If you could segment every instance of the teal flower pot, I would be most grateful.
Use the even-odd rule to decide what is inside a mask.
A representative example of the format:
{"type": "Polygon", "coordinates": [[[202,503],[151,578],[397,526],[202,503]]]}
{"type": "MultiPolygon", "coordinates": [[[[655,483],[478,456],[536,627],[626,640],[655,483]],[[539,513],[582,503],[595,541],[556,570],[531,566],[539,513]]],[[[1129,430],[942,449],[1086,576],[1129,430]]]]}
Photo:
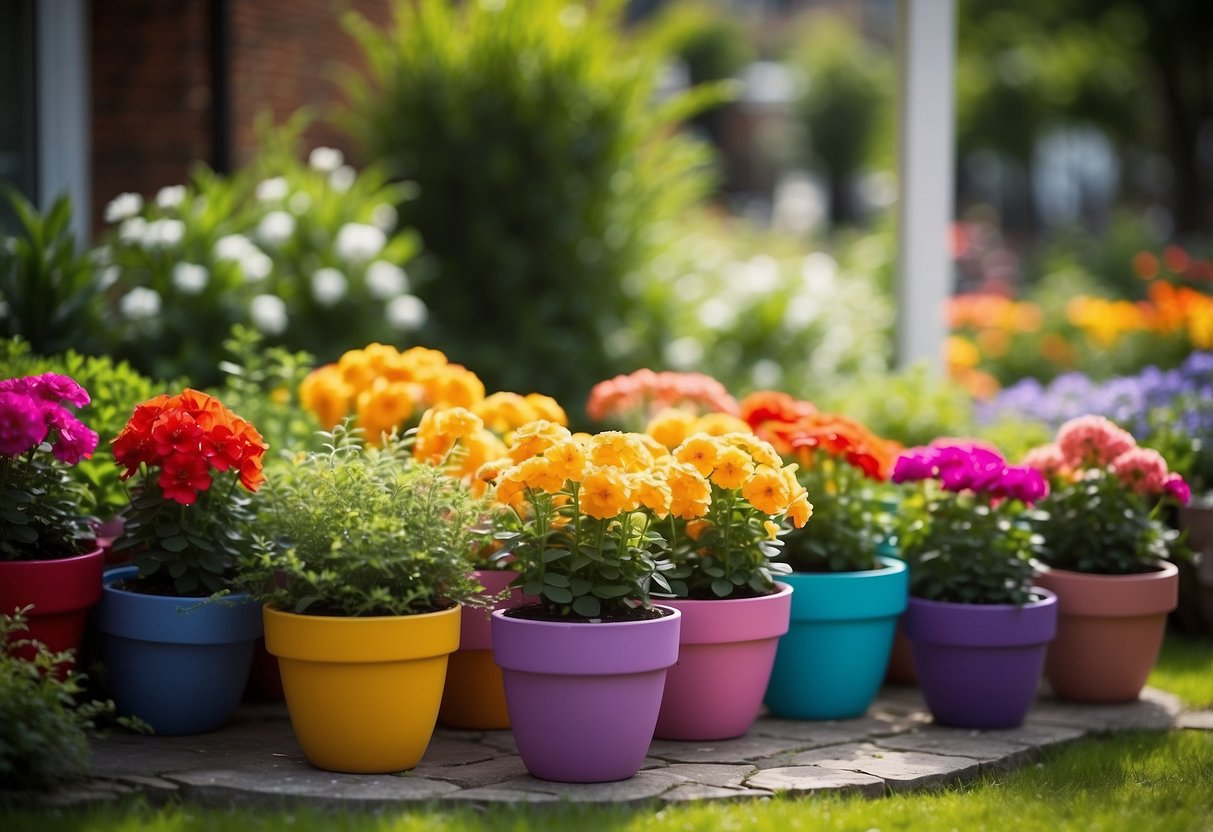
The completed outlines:
{"type": "Polygon", "coordinates": [[[794,587],[790,630],[780,640],[765,702],[772,715],[785,718],[822,720],[853,718],[863,715],[878,692],[887,667],[898,617],[906,608],[908,596],[908,572],[903,561],[881,555],[882,569],[843,573],[794,573],[779,578],[794,587]]]}

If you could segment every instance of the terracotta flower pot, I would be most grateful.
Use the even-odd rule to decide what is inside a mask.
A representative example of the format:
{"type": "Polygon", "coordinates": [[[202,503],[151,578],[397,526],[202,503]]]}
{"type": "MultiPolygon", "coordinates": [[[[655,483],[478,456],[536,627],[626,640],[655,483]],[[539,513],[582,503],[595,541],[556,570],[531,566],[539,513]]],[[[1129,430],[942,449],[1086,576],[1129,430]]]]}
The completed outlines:
{"type": "Polygon", "coordinates": [[[1161,561],[1153,572],[1124,575],[1092,574],[1046,568],[1035,580],[1036,585],[1056,592],[1059,600],[1058,635],[1049,648],[1045,675],[1058,698],[1085,702],[1122,702],[1137,699],[1156,661],[1163,639],[1167,614],[1178,605],[1178,569],[1172,564],[1161,561]]]}
{"type": "Polygon", "coordinates": [[[668,608],[669,615],[648,620],[592,623],[556,622],[509,617],[504,609],[492,613],[494,659],[503,668],[508,708],[519,753],[526,768],[536,778],[562,782],[606,782],[627,779],[640,769],[653,737],[668,669],[677,661],[681,612],[668,608]]]}
{"type": "MultiPolygon", "coordinates": [[[[101,547],[89,552],[78,556],[49,560],[19,561],[0,561],[0,613],[11,615],[16,609],[34,605],[28,614],[28,630],[15,636],[19,639],[30,639],[40,642],[54,653],[79,649],[88,616],[88,610],[101,599],[104,556],[101,547]]],[[[32,658],[35,651],[31,645],[13,652],[25,658],[32,658]]]]}
{"type": "Polygon", "coordinates": [[[788,631],[792,602],[793,587],[779,582],[776,593],[752,598],[704,600],[662,600],[662,604],[682,611],[682,619],[678,662],[668,670],[655,736],[666,739],[705,741],[738,737],[746,733],[759,714],[781,635],[788,631]]]}
{"type": "Polygon", "coordinates": [[[914,666],[912,644],[906,636],[903,621],[899,620],[895,633],[885,677],[886,684],[917,685],[917,678],[914,666]]]}
{"type": "MultiPolygon", "coordinates": [[[[462,608],[459,650],[450,655],[438,722],[447,727],[471,730],[496,730],[510,728],[502,672],[493,660],[491,614],[493,610],[514,607],[534,602],[516,587],[506,598],[491,609],[462,608]]],[[[471,574],[485,588],[484,595],[495,596],[507,587],[518,573],[499,570],[476,570],[471,574]]]]}

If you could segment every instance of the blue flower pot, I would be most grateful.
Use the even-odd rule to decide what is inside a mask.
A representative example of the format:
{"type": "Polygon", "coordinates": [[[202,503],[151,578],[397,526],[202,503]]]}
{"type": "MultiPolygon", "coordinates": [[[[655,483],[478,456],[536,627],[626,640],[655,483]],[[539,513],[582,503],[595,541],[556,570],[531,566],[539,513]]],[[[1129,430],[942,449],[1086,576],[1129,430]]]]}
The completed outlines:
{"type": "Polygon", "coordinates": [[[262,607],[241,592],[212,603],[206,599],[151,595],[114,588],[113,583],[136,578],[139,570],[132,565],[105,571],[102,598],[94,613],[94,627],[100,631],[110,693],[120,714],[137,716],[152,727],[157,735],[187,735],[214,731],[225,722],[239,702],[249,674],[255,640],[262,635],[262,607]]]}
{"type": "Polygon", "coordinates": [[[794,587],[790,630],[781,638],[764,702],[773,715],[786,718],[823,720],[853,718],[864,714],[878,692],[887,667],[898,617],[906,609],[908,594],[908,574],[904,561],[881,555],[882,569],[843,573],[793,573],[779,578],[794,587]]]}

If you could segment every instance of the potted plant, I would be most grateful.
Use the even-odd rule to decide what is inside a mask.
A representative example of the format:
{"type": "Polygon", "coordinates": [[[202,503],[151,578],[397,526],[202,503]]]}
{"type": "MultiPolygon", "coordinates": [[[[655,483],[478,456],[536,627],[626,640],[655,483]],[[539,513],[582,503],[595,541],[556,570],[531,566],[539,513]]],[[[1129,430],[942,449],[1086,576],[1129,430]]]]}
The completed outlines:
{"type": "MultiPolygon", "coordinates": [[[[69,407],[87,405],[90,395],[69,376],[47,374],[0,380],[0,614],[9,615],[28,606],[28,640],[43,643],[53,654],[78,649],[90,607],[100,599],[103,556],[88,525],[87,491],[70,476],[69,467],[92,455],[99,437],[74,416],[69,407]]],[[[32,657],[33,646],[27,645],[16,652],[32,657]]]]}
{"type": "Polygon", "coordinates": [[[692,483],[659,476],[664,449],[647,436],[616,432],[571,436],[565,427],[543,420],[518,428],[509,444],[509,458],[485,466],[478,476],[495,486],[498,557],[513,557],[518,574],[514,584],[539,601],[535,605],[492,613],[493,656],[503,670],[509,715],[522,760],[534,777],[567,782],[603,782],[629,778],[641,767],[653,735],[668,669],[677,659],[681,613],[651,605],[652,585],[670,590],[662,573],[674,567],[662,558],[666,542],[656,530],[657,514],[681,514],[683,504],[706,502],[709,494],[692,483]]]}
{"type": "Polygon", "coordinates": [[[892,478],[895,483],[918,482],[918,489],[905,495],[898,516],[898,533],[902,556],[909,566],[910,596],[904,627],[911,643],[919,686],[936,723],[975,729],[1015,727],[1023,721],[1035,697],[1045,659],[1045,651],[1056,630],[1057,598],[1050,590],[1032,587],[1033,533],[1021,519],[1022,510],[1047,494],[1047,484],[1038,471],[1009,465],[994,450],[961,442],[909,449],[897,459],[892,478]]]}
{"type": "Polygon", "coordinates": [[[889,478],[895,454],[893,446],[850,417],[817,412],[810,404],[770,393],[753,395],[743,402],[743,411],[759,435],[770,438],[777,449],[799,463],[798,480],[814,497],[814,523],[786,536],[782,557],[792,571],[782,579],[794,588],[791,631],[781,639],[765,701],[773,715],[801,719],[841,719],[862,716],[876,696],[888,665],[898,619],[907,605],[908,576],[904,561],[882,553],[881,545],[888,538],[888,520],[875,487],[889,478]]]}
{"type": "MultiPolygon", "coordinates": [[[[278,658],[291,723],[308,760],[317,768],[352,773],[385,773],[411,769],[421,760],[434,730],[450,655],[460,640],[460,603],[475,601],[480,587],[470,576],[469,552],[482,536],[478,526],[486,507],[444,469],[414,460],[407,440],[393,432],[371,445],[341,424],[324,436],[325,448],[283,460],[275,467],[258,518],[259,540],[240,561],[240,583],[263,604],[266,648],[278,658]]],[[[475,429],[480,421],[464,410],[444,425],[451,441],[475,429]]]]}
{"type": "Polygon", "coordinates": [[[1056,443],[1030,451],[1023,461],[1053,478],[1053,491],[1031,516],[1033,528],[1043,539],[1040,556],[1046,567],[1036,579],[1037,585],[1055,592],[1059,599],[1058,637],[1050,647],[1045,673],[1055,693],[1062,698],[1093,703],[1136,700],[1161,649],[1167,614],[1177,606],[1179,569],[1165,559],[1178,533],[1165,527],[1159,517],[1160,506],[1168,500],[1186,504],[1191,492],[1182,477],[1171,473],[1159,452],[1138,447],[1132,436],[1101,416],[1084,416],[1068,421],[1057,430],[1056,443]]]}
{"type": "Polygon", "coordinates": [[[178,395],[159,395],[139,405],[111,446],[115,461],[124,468],[124,479],[137,475],[124,528],[114,550],[131,553],[131,565],[106,570],[101,603],[95,612],[95,626],[102,634],[102,650],[111,692],[119,712],[140,717],[158,734],[172,735],[202,733],[217,729],[237,706],[248,676],[256,639],[261,635],[260,611],[246,594],[231,591],[236,561],[248,548],[251,518],[250,499],[240,491],[255,492],[263,482],[262,459],[266,446],[257,430],[213,397],[188,388],[178,395]]]}
{"type": "Polygon", "coordinates": [[[679,659],[669,671],[655,734],[659,738],[704,741],[744,735],[759,715],[780,636],[787,632],[793,600],[792,587],[774,579],[791,568],[770,560],[779,553],[782,521],[787,517],[799,529],[813,513],[805,490],[796,480],[796,465],[785,465],[773,447],[750,433],[735,433],[717,437],[699,433],[686,439],[663,466],[663,478],[672,492],[689,489],[707,498],[679,503],[676,511],[659,518],[671,544],[669,556],[675,567],[666,574],[675,598],[662,602],[682,612],[679,659]]]}

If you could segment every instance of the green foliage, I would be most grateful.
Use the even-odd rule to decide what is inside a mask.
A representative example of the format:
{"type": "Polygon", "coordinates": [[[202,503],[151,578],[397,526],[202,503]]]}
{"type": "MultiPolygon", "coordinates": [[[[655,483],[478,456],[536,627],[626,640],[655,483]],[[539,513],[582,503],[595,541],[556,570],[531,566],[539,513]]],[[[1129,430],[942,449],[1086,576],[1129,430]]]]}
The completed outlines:
{"type": "Polygon", "coordinates": [[[0,239],[0,333],[4,337],[21,335],[38,354],[52,354],[68,348],[88,346],[98,332],[101,288],[89,257],[79,251],[70,224],[72,208],[67,195],[59,197],[44,216],[18,192],[10,191],[7,196],[20,227],[17,235],[0,239]]]}
{"type": "Polygon", "coordinates": [[[1213,708],[1213,638],[1185,638],[1172,631],[1167,634],[1157,663],[1150,675],[1148,685],[1177,694],[1188,708],[1213,708]]]}
{"type": "Polygon", "coordinates": [[[556,618],[595,619],[602,617],[625,617],[636,608],[651,608],[652,584],[670,593],[670,584],[663,575],[674,567],[663,556],[668,544],[654,527],[648,512],[627,513],[617,518],[595,519],[580,512],[580,483],[571,482],[571,500],[560,506],[552,494],[528,490],[527,495],[532,511],[524,518],[512,511],[497,514],[494,535],[501,547],[493,557],[498,560],[514,557],[513,567],[520,573],[513,583],[528,595],[538,598],[546,613],[556,618]]]}
{"type": "Polygon", "coordinates": [[[342,424],[324,436],[324,450],[283,457],[270,469],[258,519],[259,543],[242,553],[239,581],[256,599],[293,613],[341,616],[401,615],[434,612],[474,600],[480,588],[468,575],[474,567],[469,555],[488,532],[480,524],[488,508],[440,468],[413,461],[407,440],[389,436],[383,448],[367,447],[342,424]]]}
{"type": "Polygon", "coordinates": [[[563,0],[454,4],[441,0],[396,3],[396,25],[385,31],[352,14],[346,22],[364,49],[370,77],[349,76],[346,88],[352,103],[348,123],[373,157],[389,167],[393,175],[417,183],[418,197],[400,208],[402,220],[420,230],[435,278],[421,294],[433,312],[424,340],[480,373],[490,390],[539,389],[566,402],[582,402],[592,381],[612,376],[647,357],[612,341],[634,305],[623,284],[649,267],[652,256],[676,232],[670,223],[708,191],[707,150],[675,132],[677,123],[718,96],[718,90],[698,91],[653,106],[660,56],[625,41],[618,30],[620,1],[568,6],[563,0]]]}
{"type": "Polygon", "coordinates": [[[940,437],[969,435],[973,430],[973,407],[970,398],[959,386],[936,376],[923,364],[892,373],[864,375],[830,389],[817,402],[822,409],[843,413],[861,422],[877,434],[910,446],[926,445],[940,437]]]}
{"type": "Polygon", "coordinates": [[[270,448],[291,450],[307,448],[316,437],[319,426],[313,413],[301,405],[298,391],[303,380],[314,366],[313,358],[305,352],[292,352],[280,346],[266,346],[264,335],[251,328],[237,325],[223,345],[228,357],[218,365],[227,378],[214,394],[231,409],[256,426],[270,448]]]}
{"type": "Polygon", "coordinates": [[[666,4],[652,21],[647,23],[643,36],[655,52],[677,58],[686,65],[692,85],[734,78],[743,67],[758,56],[750,31],[740,18],[724,9],[721,4],[710,0],[681,0],[666,4]]]}
{"type": "Polygon", "coordinates": [[[183,386],[183,382],[163,383],[144,377],[124,362],[105,356],[86,356],[72,350],[44,357],[31,354],[30,345],[20,337],[0,342],[0,377],[9,378],[53,372],[73,377],[90,394],[91,402],[77,411],[78,419],[98,433],[99,442],[93,456],[68,469],[68,474],[91,491],[93,510],[103,520],[124,508],[130,499],[120,479],[120,469],[115,465],[109,443],[120,431],[136,405],[169,388],[183,386]]]}
{"type": "Polygon", "coordinates": [[[46,789],[66,781],[85,779],[88,775],[89,749],[86,732],[93,730],[95,719],[113,714],[113,702],[79,702],[77,696],[84,690],[84,677],[69,668],[70,653],[54,654],[39,642],[31,642],[22,635],[27,628],[26,609],[12,615],[0,614],[0,647],[8,643],[10,648],[25,646],[34,651],[32,658],[20,658],[12,652],[0,648],[0,788],[46,789]]]}
{"type": "Polygon", "coordinates": [[[416,233],[397,227],[396,205],[409,199],[410,187],[392,182],[375,166],[356,172],[344,163],[339,151],[315,148],[306,164],[297,159],[304,117],[271,130],[261,125],[261,154],[250,166],[229,177],[199,167],[188,185],[165,189],[152,201],[118,222],[101,253],[119,276],[111,297],[117,321],[109,348],[142,370],[166,377],[185,373],[199,386],[216,383],[222,352],[219,336],[241,323],[262,330],[268,343],[308,351],[329,361],[346,349],[376,340],[389,342],[405,338],[426,312],[409,290],[408,276],[401,269],[420,247],[416,233]]]}
{"type": "Polygon", "coordinates": [[[896,532],[902,557],[909,567],[911,595],[929,600],[977,604],[1023,604],[1029,602],[1034,571],[1031,561],[1040,543],[1016,512],[1022,507],[1009,499],[994,507],[982,494],[944,492],[935,482],[927,480],[918,488],[905,493],[898,511],[896,532]]]}
{"type": "Polygon", "coordinates": [[[44,560],[80,554],[88,548],[93,536],[88,520],[89,495],[83,486],[72,478],[68,468],[51,457],[49,445],[44,443],[23,456],[15,458],[0,455],[0,560],[44,560]]]}
{"type": "Polygon", "coordinates": [[[1130,574],[1152,571],[1157,562],[1180,554],[1175,530],[1167,528],[1158,517],[1158,511],[1147,506],[1140,496],[1120,483],[1116,476],[1103,469],[1091,469],[1077,482],[1054,488],[1029,516],[1033,530],[1043,539],[1040,551],[1041,560],[1052,567],[1074,571],[1107,574],[1130,574]]]}
{"type": "Polygon", "coordinates": [[[807,490],[813,506],[813,516],[805,527],[789,532],[785,538],[782,557],[796,572],[851,572],[881,568],[877,556],[884,553],[880,547],[890,537],[893,521],[888,499],[884,499],[867,479],[851,465],[819,454],[813,465],[798,470],[798,480],[807,490]]]}

